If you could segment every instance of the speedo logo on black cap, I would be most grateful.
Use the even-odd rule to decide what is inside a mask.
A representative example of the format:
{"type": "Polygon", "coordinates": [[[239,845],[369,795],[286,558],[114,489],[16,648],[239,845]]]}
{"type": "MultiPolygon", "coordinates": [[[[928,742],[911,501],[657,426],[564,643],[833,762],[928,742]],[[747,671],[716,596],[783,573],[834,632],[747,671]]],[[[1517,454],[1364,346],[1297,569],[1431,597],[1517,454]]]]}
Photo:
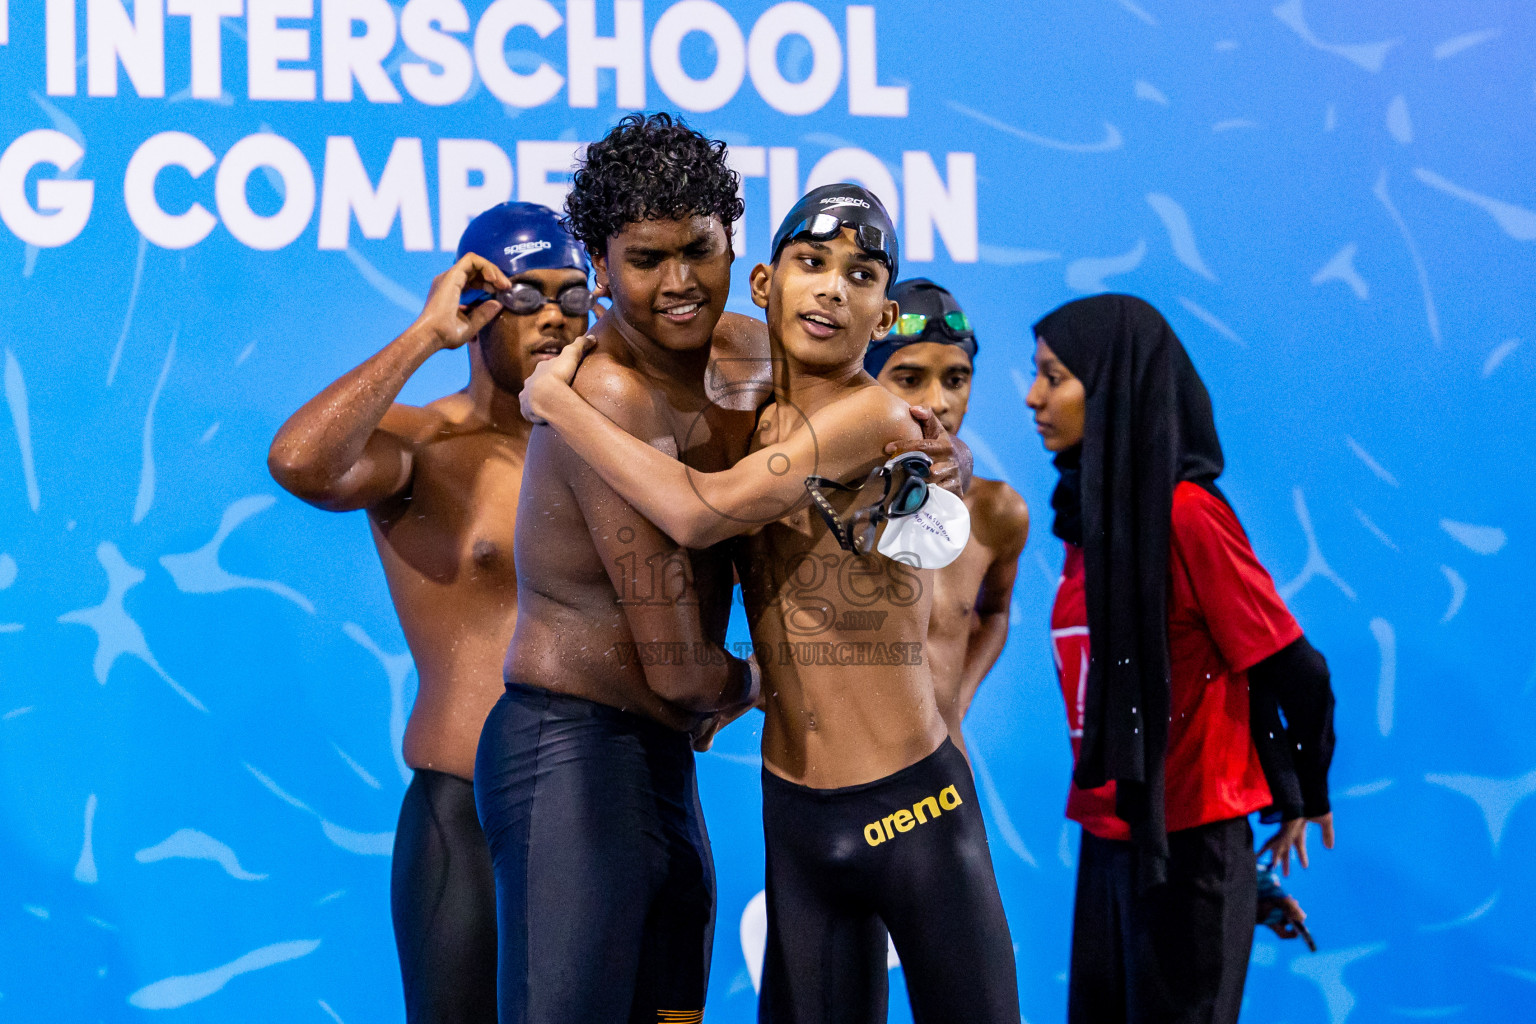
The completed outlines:
{"type": "Polygon", "coordinates": [[[870,209],[870,204],[863,200],[855,197],[841,196],[823,198],[820,202],[823,206],[834,205],[839,205],[858,206],[866,209],[870,209]]]}
{"type": "Polygon", "coordinates": [[[529,253],[552,248],[551,243],[547,240],[538,240],[520,243],[505,247],[503,251],[505,256],[514,257],[529,253]]]}

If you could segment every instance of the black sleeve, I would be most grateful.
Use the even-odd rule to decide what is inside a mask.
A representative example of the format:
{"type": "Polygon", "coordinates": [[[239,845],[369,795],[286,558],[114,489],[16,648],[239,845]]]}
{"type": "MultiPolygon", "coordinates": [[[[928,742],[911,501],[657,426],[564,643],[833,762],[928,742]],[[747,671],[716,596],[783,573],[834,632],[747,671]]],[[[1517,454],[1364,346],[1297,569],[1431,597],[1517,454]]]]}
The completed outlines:
{"type": "Polygon", "coordinates": [[[1250,727],[1258,755],[1275,803],[1260,815],[1265,822],[1320,816],[1330,811],[1327,778],[1335,743],[1333,723],[1334,702],[1327,662],[1304,636],[1249,669],[1250,727]]]}
{"type": "Polygon", "coordinates": [[[1249,689],[1250,705],[1250,731],[1264,775],[1274,803],[1260,812],[1260,821],[1270,824],[1303,816],[1303,806],[1299,781],[1293,760],[1287,748],[1286,730],[1281,720],[1276,699],[1272,691],[1256,686],[1250,673],[1249,689]]]}

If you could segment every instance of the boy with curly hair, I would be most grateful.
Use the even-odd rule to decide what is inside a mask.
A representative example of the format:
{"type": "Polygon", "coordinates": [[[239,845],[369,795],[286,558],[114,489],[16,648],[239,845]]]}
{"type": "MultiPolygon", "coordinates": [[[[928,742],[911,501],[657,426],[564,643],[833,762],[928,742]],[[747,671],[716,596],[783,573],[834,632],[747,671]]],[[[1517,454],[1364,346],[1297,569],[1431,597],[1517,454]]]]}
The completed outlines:
{"type": "MultiPolygon", "coordinates": [[[[484,726],[475,768],[476,800],[494,863],[498,909],[498,996],[501,1022],[701,1021],[708,978],[715,899],[713,866],[695,779],[692,742],[705,743],[716,722],[750,707],[756,696],[756,667],[724,652],[733,570],[723,552],[683,550],[608,487],[552,430],[535,427],[529,439],[514,548],[519,598],[517,620],[504,668],[506,690],[484,726]]],[[[692,467],[722,469],[743,455],[751,435],[755,397],[711,403],[703,384],[713,344],[729,352],[767,351],[764,326],[741,316],[722,319],[733,259],[729,228],[743,210],[723,146],[662,114],[627,117],[587,152],[567,205],[572,232],[584,242],[613,305],[594,328],[596,347],[577,385],[582,394],[627,432],[692,467]]]]}

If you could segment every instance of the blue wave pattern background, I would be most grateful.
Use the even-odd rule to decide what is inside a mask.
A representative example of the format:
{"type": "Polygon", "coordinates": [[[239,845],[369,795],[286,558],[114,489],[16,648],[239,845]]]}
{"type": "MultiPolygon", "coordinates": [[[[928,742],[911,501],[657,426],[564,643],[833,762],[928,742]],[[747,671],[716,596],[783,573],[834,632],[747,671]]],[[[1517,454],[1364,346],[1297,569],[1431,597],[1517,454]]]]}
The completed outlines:
{"type": "MultiPolygon", "coordinates": [[[[1293,881],[1322,947],[1317,954],[1258,935],[1244,1019],[1256,1022],[1506,1021],[1536,999],[1529,921],[1536,915],[1536,636],[1533,632],[1536,342],[1536,14],[1528,5],[1115,1],[878,3],[880,79],[911,87],[907,119],[851,118],[842,93],[810,117],[779,114],[750,90],[691,123],[736,145],[799,146],[802,167],[845,144],[882,154],[899,184],[903,148],[977,153],[979,262],[908,265],[952,287],[979,327],[978,379],[965,432],[982,475],[1005,478],[1029,500],[1036,523],[1018,578],[1010,642],[966,723],[1016,949],[1024,1018],[1062,1020],[1077,832],[1062,819],[1070,756],[1045,626],[1061,556],[1048,528],[1052,472],[1024,413],[1033,320],[1063,300],[1105,288],[1143,294],[1170,317],[1211,389],[1230,467],[1222,483],[1295,613],[1332,666],[1339,703],[1334,788],[1340,847],[1293,881]]],[[[387,903],[390,841],[407,772],[398,747],[416,682],[361,515],[325,515],[280,493],[263,466],[267,441],[294,407],[403,329],[445,255],[403,251],[400,235],[317,252],[314,223],[285,250],[253,252],[221,230],[180,253],[144,242],[125,213],[116,170],[153,131],[188,130],[218,151],[265,126],[293,141],[318,169],[327,134],[351,133],[375,175],[393,136],[595,140],[617,116],[612,74],[602,74],[596,109],[505,107],[478,88],[455,106],[190,101],[185,30],[167,31],[167,99],[50,97],[43,90],[42,0],[12,0],[0,67],[3,143],[39,127],[81,138],[98,173],[92,222],[69,246],[40,250],[0,233],[4,414],[0,426],[0,1014],[15,1020],[389,1021],[403,1019],[387,903]]],[[[756,1019],[741,921],[762,882],[756,715],[724,733],[699,768],[720,883],[709,1020],[756,1019]]],[[[420,403],[463,384],[463,355],[435,356],[404,392],[420,403]]],[[[767,183],[747,183],[749,247],[769,237],[767,183]]],[[[167,209],[185,209],[194,193],[185,176],[166,175],[158,193],[167,209]]],[[[806,47],[792,37],[778,51],[788,78],[805,75],[806,47]]],[[[243,81],[243,48],[227,46],[225,82],[243,81]]],[[[747,26],[765,5],[726,5],[747,26]]],[[[744,312],[746,261],[731,306],[744,312]]]]}

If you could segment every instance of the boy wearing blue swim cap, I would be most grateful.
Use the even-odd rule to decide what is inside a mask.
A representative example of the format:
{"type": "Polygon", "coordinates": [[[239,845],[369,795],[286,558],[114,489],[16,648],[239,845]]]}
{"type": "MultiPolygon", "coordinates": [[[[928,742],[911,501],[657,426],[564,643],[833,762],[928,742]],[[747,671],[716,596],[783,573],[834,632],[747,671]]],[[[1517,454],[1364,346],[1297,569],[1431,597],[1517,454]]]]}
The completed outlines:
{"type": "Polygon", "coordinates": [[[857,184],[842,183],[812,190],[793,208],[774,238],[771,260],[751,272],[751,297],[767,314],[775,364],[774,395],[759,411],[751,451],[727,468],[683,465],[619,430],[565,383],[577,370],[583,345],[575,344],[533,375],[522,397],[531,416],[548,421],[590,469],[678,543],[695,549],[743,537],[737,566],[763,678],[763,807],[767,862],[768,934],[759,1018],[764,1022],[884,1021],[887,1001],[887,929],[902,959],[915,1019],[1017,1024],[1019,1013],[1013,953],[969,765],[947,734],[924,649],[934,591],[934,570],[961,554],[969,525],[961,498],[928,485],[925,456],[887,457],[887,447],[921,440],[910,405],[881,387],[862,367],[866,347],[895,327],[899,309],[888,293],[900,261],[894,226],[877,197],[857,184]]]}
{"type": "MultiPolygon", "coordinates": [[[[964,497],[971,521],[971,535],[960,557],[936,573],[934,603],[926,643],[939,706],[954,744],[965,750],[961,723],[980,685],[1002,651],[1007,639],[1012,592],[1019,558],[1028,536],[1029,514],[1024,500],[1006,482],[974,477],[964,497]]],[[[864,369],[890,391],[911,404],[929,409],[950,433],[958,435],[968,407],[978,343],[971,322],[950,292],[924,277],[899,281],[891,291],[901,310],[894,330],[866,351],[864,369]]]]}
{"type": "Polygon", "coordinates": [[[504,203],[481,214],[465,229],[456,264],[435,279],[420,317],[389,345],[322,391],[282,426],[271,447],[268,467],[281,486],[312,505],[335,512],[365,508],[396,609],[418,672],[419,692],[404,733],[404,760],[415,771],[404,800],[395,839],[391,899],[408,1022],[485,1024],[496,1021],[496,917],[492,866],[473,800],[473,766],[482,724],[502,690],[501,665],[520,603],[513,563],[514,525],[530,425],[521,415],[516,395],[533,367],[586,330],[592,303],[585,253],[551,210],[529,203],[504,203]],[[469,352],[470,380],[465,388],[419,408],[396,401],[401,389],[423,362],[439,351],[464,347],[469,352]]]}

